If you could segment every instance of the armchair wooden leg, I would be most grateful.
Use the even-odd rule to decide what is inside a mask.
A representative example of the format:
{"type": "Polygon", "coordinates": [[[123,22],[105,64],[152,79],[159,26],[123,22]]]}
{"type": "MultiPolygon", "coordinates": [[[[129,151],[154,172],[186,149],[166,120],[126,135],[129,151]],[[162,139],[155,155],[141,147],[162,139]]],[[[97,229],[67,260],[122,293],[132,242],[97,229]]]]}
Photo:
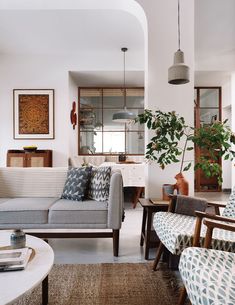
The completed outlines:
{"type": "Polygon", "coordinates": [[[113,230],[113,255],[116,257],[118,257],[119,247],[119,230],[113,230]]]}
{"type": "Polygon", "coordinates": [[[154,261],[153,267],[152,270],[155,271],[156,271],[157,266],[160,260],[162,254],[165,247],[162,242],[160,242],[157,250],[156,257],[154,261]]]}
{"type": "Polygon", "coordinates": [[[180,294],[179,300],[177,305],[184,305],[187,295],[186,288],[184,287],[182,287],[180,294]]]}

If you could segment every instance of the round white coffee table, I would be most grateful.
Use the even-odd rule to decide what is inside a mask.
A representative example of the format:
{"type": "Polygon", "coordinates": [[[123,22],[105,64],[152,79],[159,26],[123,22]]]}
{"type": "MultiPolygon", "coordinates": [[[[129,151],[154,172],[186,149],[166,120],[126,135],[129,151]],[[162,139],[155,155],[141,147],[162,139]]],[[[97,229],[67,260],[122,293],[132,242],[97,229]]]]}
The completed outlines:
{"type": "MultiPolygon", "coordinates": [[[[10,304],[15,301],[21,296],[28,291],[32,289],[42,282],[42,304],[45,305],[48,303],[48,275],[53,265],[54,259],[54,254],[52,249],[46,242],[41,239],[28,235],[26,235],[26,246],[33,248],[35,251],[35,255],[24,270],[18,271],[0,272],[0,305],[10,304]]],[[[0,247],[6,246],[10,245],[10,236],[11,232],[0,231],[0,247]]]]}

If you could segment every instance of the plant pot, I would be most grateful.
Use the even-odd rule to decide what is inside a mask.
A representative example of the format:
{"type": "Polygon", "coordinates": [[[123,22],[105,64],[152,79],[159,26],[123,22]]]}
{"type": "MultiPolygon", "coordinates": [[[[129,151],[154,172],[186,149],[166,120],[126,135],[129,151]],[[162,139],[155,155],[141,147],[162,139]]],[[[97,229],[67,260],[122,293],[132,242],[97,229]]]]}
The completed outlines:
{"type": "Polygon", "coordinates": [[[181,195],[185,195],[188,196],[189,190],[189,186],[188,182],[184,177],[182,173],[178,173],[175,177],[176,181],[175,188],[177,190],[177,194],[181,195]]]}

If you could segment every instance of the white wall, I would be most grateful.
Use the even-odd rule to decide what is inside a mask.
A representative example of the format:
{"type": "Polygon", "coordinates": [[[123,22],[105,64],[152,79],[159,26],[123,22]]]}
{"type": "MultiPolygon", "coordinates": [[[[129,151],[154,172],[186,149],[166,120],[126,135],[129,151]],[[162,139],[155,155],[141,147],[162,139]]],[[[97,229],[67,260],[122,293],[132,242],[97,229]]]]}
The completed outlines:
{"type": "MultiPolygon", "coordinates": [[[[155,0],[138,0],[145,12],[148,24],[147,58],[146,65],[145,90],[146,107],[152,109],[160,109],[164,111],[170,111],[174,110],[184,117],[189,126],[193,124],[193,105],[194,69],[194,0],[181,0],[181,47],[185,54],[185,63],[190,66],[190,84],[176,86],[168,84],[167,77],[168,68],[173,64],[173,55],[177,48],[177,1],[167,0],[163,1],[155,0]]],[[[175,183],[174,177],[179,171],[179,164],[175,165],[171,165],[162,171],[156,164],[150,164],[146,172],[146,180],[147,184],[146,193],[146,197],[162,196],[161,192],[162,184],[167,183],[175,183]]],[[[194,176],[193,169],[185,174],[185,176],[189,182],[190,194],[194,194],[194,176]]],[[[187,160],[193,160],[193,152],[187,155],[187,160]]],[[[147,130],[146,131],[147,142],[151,136],[147,130]]]]}
{"type": "MultiPolygon", "coordinates": [[[[232,129],[235,133],[235,73],[233,73],[231,79],[231,100],[232,108],[231,112],[232,122],[232,129]]],[[[232,185],[234,188],[235,184],[235,166],[234,168],[235,163],[233,160],[232,165],[232,185]]],[[[235,144],[234,146],[234,151],[235,149],[235,144]]]]}
{"type": "Polygon", "coordinates": [[[70,123],[69,130],[69,156],[73,157],[74,156],[78,154],[78,87],[76,83],[70,73],[68,74],[69,78],[68,82],[69,86],[69,101],[70,111],[72,108],[72,104],[74,100],[76,103],[77,124],[75,127],[75,129],[73,129],[73,127],[70,123]]]}
{"type": "Polygon", "coordinates": [[[5,56],[1,55],[0,60],[0,88],[0,103],[1,107],[0,116],[0,137],[1,141],[0,160],[0,166],[6,166],[6,153],[8,149],[21,149],[25,145],[35,144],[40,149],[51,149],[55,152],[53,155],[53,163],[55,166],[67,164],[68,146],[68,99],[68,76],[62,65],[55,58],[47,57],[5,56]],[[13,89],[55,89],[55,139],[51,140],[13,140],[13,89]]]}

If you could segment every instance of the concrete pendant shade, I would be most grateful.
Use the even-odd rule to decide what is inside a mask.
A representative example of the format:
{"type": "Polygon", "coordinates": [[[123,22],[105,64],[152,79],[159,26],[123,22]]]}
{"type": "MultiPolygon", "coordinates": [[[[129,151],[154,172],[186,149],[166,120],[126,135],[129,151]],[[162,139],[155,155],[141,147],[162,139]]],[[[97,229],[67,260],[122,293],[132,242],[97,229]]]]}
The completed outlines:
{"type": "Polygon", "coordinates": [[[180,49],[175,52],[174,55],[174,63],[168,70],[168,83],[176,85],[185,84],[189,82],[189,68],[188,66],[184,64],[184,54],[180,49]]]}

